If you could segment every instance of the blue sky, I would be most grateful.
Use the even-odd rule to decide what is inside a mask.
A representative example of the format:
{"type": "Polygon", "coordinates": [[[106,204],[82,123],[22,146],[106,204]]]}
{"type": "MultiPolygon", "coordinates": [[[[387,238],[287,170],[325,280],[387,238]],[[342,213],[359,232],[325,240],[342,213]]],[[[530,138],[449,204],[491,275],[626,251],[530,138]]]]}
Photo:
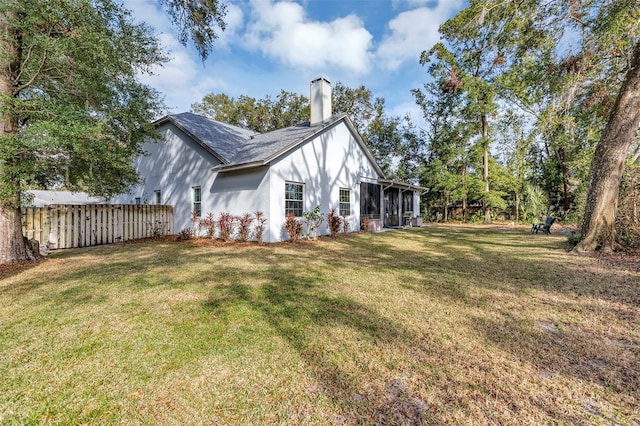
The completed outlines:
{"type": "Polygon", "coordinates": [[[155,28],[164,47],[170,51],[171,61],[160,68],[153,69],[153,76],[142,75],[142,80],[162,93],[171,113],[187,111],[207,93],[225,93],[230,96],[246,95],[258,98],[268,95],[275,97],[282,89],[308,96],[310,79],[320,75],[328,76],[332,83],[340,82],[352,88],[363,84],[377,96],[385,97],[388,113],[401,116],[409,112],[416,120],[421,115],[409,90],[420,87],[427,79],[426,69],[418,63],[420,54],[439,40],[438,26],[465,6],[465,0],[304,0],[296,1],[256,0],[228,2],[227,26],[204,64],[192,46],[183,47],[177,40],[175,30],[155,0],[125,0],[125,5],[134,12],[134,16],[155,28]]]}

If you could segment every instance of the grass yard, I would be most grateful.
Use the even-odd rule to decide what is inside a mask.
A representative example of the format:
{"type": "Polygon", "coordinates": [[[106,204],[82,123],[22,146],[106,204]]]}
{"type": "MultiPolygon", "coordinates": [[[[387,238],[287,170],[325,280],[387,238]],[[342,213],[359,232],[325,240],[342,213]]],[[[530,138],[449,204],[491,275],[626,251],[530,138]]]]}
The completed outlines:
{"type": "Polygon", "coordinates": [[[614,266],[600,259],[568,255],[564,236],[530,235],[526,230],[454,226],[434,226],[292,245],[284,244],[269,246],[152,242],[56,252],[36,267],[0,272],[0,424],[371,424],[640,424],[640,274],[635,267],[614,266]]]}

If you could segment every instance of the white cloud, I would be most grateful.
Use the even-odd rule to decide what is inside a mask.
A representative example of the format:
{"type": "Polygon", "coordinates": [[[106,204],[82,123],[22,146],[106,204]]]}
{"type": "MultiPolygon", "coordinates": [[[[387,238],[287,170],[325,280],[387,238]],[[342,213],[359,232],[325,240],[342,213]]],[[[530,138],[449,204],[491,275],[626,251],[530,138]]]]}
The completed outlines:
{"type": "Polygon", "coordinates": [[[124,0],[124,6],[132,12],[132,16],[135,20],[144,22],[152,27],[157,31],[161,32],[169,30],[171,28],[171,24],[168,18],[168,15],[163,12],[157,2],[148,0],[124,0]]]}
{"type": "Polygon", "coordinates": [[[406,6],[409,8],[413,8],[417,7],[426,6],[433,3],[433,0],[392,0],[392,6],[395,8],[406,6]]]}
{"type": "Polygon", "coordinates": [[[329,68],[337,68],[364,75],[370,69],[372,36],[364,27],[362,22],[356,15],[350,15],[327,22],[312,21],[307,18],[303,7],[299,4],[287,1],[278,2],[252,1],[252,16],[247,28],[244,40],[247,48],[259,51],[266,56],[277,60],[289,66],[315,70],[329,68]]]}
{"type": "Polygon", "coordinates": [[[244,23],[244,15],[242,9],[233,3],[227,3],[227,12],[224,20],[226,25],[225,30],[219,33],[219,38],[214,42],[216,48],[228,48],[229,46],[235,39],[242,28],[244,23]]]}
{"type": "Polygon", "coordinates": [[[388,23],[389,32],[383,39],[376,52],[376,58],[383,68],[390,70],[397,70],[403,62],[409,60],[417,62],[422,51],[427,50],[439,41],[438,26],[462,8],[463,0],[441,0],[434,8],[423,7],[400,13],[388,23]]]}
{"type": "MultiPolygon", "coordinates": [[[[175,29],[166,13],[158,7],[157,2],[150,0],[128,0],[124,5],[132,11],[135,19],[142,20],[155,29],[159,43],[168,54],[170,60],[165,64],[152,67],[151,74],[139,74],[140,81],[158,90],[164,97],[167,108],[172,112],[181,112],[189,110],[191,104],[200,100],[208,92],[223,85],[220,81],[210,76],[207,72],[194,49],[184,46],[178,41],[175,29]]],[[[227,22],[227,28],[235,32],[242,21],[242,12],[235,6],[230,6],[228,16],[232,17],[227,22]]],[[[216,48],[220,45],[221,39],[215,41],[216,48]]]]}
{"type": "MultiPolygon", "coordinates": [[[[373,31],[365,29],[366,3],[354,0],[351,14],[330,19],[311,16],[305,9],[306,0],[302,0],[302,4],[286,0],[228,1],[227,28],[214,43],[214,48],[204,66],[193,47],[184,47],[178,42],[174,25],[155,0],[123,0],[136,19],[145,21],[159,32],[162,46],[169,51],[170,61],[162,67],[154,67],[152,76],[142,75],[141,80],[162,93],[171,112],[187,111],[192,103],[199,102],[206,93],[213,92],[237,96],[243,94],[259,98],[267,94],[274,96],[282,89],[308,95],[309,80],[320,73],[326,73],[334,83],[338,81],[353,87],[362,84],[382,92],[394,114],[401,115],[409,111],[414,116],[419,116],[409,97],[409,89],[418,85],[415,74],[421,72],[417,60],[421,51],[430,47],[438,39],[437,30],[439,24],[454,14],[461,6],[464,0],[441,0],[441,5],[398,14],[388,25],[386,37],[381,40],[376,36],[377,50],[374,55],[373,31]],[[373,69],[374,59],[381,63],[377,68],[398,69],[393,73],[386,73],[373,69]],[[409,59],[415,64],[415,69],[406,65],[409,59]],[[428,34],[433,34],[431,41],[428,34]]],[[[417,0],[402,0],[401,11],[414,6],[417,0]]],[[[367,25],[373,22],[369,16],[367,25]]]]}

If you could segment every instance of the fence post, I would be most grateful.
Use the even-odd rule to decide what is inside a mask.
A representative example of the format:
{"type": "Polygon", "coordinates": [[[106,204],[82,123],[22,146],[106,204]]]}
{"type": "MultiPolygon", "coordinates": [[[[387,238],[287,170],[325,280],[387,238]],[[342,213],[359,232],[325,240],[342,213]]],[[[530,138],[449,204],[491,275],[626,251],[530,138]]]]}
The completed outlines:
{"type": "Polygon", "coordinates": [[[58,214],[56,206],[53,205],[49,207],[50,227],[49,240],[51,249],[58,249],[58,214]]]}

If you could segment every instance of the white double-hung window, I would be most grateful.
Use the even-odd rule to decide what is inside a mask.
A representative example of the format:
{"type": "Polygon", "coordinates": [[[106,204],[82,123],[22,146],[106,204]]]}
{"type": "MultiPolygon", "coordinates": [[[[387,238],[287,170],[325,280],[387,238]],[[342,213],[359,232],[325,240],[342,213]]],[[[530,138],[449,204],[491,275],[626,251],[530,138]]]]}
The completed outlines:
{"type": "Polygon", "coordinates": [[[297,217],[301,217],[303,212],[304,207],[303,203],[304,195],[304,184],[300,183],[290,182],[285,182],[285,215],[289,216],[288,215],[292,214],[297,217]]]}
{"type": "Polygon", "coordinates": [[[347,216],[351,215],[351,193],[350,189],[340,188],[339,193],[339,212],[340,216],[347,216]]]}
{"type": "Polygon", "coordinates": [[[195,186],[193,187],[192,188],[192,212],[195,212],[195,216],[197,217],[201,217],[201,187],[199,186],[195,186]]]}

